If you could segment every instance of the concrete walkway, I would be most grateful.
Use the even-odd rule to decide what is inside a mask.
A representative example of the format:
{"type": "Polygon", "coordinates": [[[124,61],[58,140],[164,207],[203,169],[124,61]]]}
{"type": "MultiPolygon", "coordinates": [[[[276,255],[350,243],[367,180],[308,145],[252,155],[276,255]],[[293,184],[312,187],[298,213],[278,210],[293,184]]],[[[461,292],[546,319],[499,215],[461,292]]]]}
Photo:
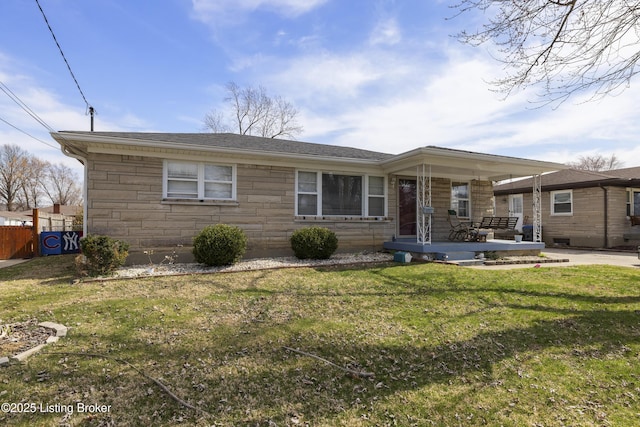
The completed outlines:
{"type": "MultiPolygon", "coordinates": [[[[540,263],[540,267],[559,267],[577,265],[591,265],[598,264],[631,267],[636,268],[640,270],[640,260],[637,253],[602,250],[545,248],[540,252],[550,259],[568,259],[570,262],[546,263],[540,263]]],[[[503,265],[481,266],[471,268],[496,269],[530,268],[535,264],[513,264],[509,265],[503,265]]]]}
{"type": "Polygon", "coordinates": [[[0,268],[4,268],[19,264],[25,262],[29,261],[31,259],[12,259],[8,260],[0,260],[0,268]]]}

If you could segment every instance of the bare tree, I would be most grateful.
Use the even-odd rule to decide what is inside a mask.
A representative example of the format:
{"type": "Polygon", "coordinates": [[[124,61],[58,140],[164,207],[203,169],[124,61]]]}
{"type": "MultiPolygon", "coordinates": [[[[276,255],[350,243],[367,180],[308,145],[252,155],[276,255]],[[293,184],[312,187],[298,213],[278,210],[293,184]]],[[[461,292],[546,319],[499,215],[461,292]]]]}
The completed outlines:
{"type": "Polygon", "coordinates": [[[291,103],[280,97],[270,97],[262,86],[242,88],[230,81],[226,86],[229,96],[224,99],[228,107],[227,114],[214,110],[207,114],[204,119],[205,128],[213,132],[232,132],[244,135],[252,135],[270,138],[286,137],[293,138],[301,133],[304,129],[297,122],[298,111],[291,103]]]}
{"type": "Polygon", "coordinates": [[[17,200],[22,189],[26,174],[25,173],[29,160],[29,154],[17,145],[3,145],[0,149],[0,200],[4,202],[8,211],[15,210],[17,200]]]}
{"type": "Polygon", "coordinates": [[[606,171],[621,168],[624,163],[617,158],[615,154],[611,154],[609,157],[601,155],[583,156],[579,157],[578,161],[567,163],[573,169],[592,171],[606,171]]]}
{"type": "Polygon", "coordinates": [[[30,155],[24,172],[24,179],[22,183],[20,200],[21,210],[27,210],[41,206],[42,198],[44,194],[43,190],[45,183],[47,169],[49,164],[47,162],[30,155]]]}
{"type": "Polygon", "coordinates": [[[486,23],[478,31],[464,31],[458,34],[458,39],[467,44],[479,45],[492,40],[498,47],[497,57],[505,64],[506,76],[493,82],[498,90],[508,95],[515,89],[535,85],[541,89],[540,98],[546,102],[561,102],[578,92],[587,92],[595,99],[625,88],[640,69],[636,66],[640,58],[640,3],[636,1],[613,0],[591,1],[563,0],[460,0],[455,7],[459,14],[479,11],[488,17],[486,23]]]}
{"type": "Polygon", "coordinates": [[[47,179],[43,189],[53,204],[68,205],[77,205],[81,203],[82,198],[80,189],[77,184],[78,180],[77,174],[69,167],[62,163],[56,164],[49,164],[47,168],[47,179]]]}

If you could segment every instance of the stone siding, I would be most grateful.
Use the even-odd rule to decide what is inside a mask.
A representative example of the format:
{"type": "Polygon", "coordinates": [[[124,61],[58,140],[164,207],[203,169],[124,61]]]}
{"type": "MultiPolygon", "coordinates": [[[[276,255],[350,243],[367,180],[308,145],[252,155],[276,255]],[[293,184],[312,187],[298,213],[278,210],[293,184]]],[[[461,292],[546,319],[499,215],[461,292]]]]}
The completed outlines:
{"type": "MultiPolygon", "coordinates": [[[[236,225],[244,230],[248,238],[247,257],[292,255],[288,238],[294,230],[311,225],[320,225],[333,230],[339,237],[339,251],[381,250],[383,241],[390,239],[395,231],[395,223],[391,217],[382,220],[354,219],[318,220],[303,220],[294,216],[295,192],[295,167],[249,165],[237,164],[237,200],[230,202],[180,202],[162,201],[163,160],[158,158],[99,154],[92,154],[88,160],[88,186],[87,229],[90,234],[105,234],[128,242],[131,246],[131,254],[152,250],[157,254],[167,254],[179,247],[180,261],[186,261],[185,256],[189,257],[190,248],[193,237],[206,226],[219,223],[236,225]]],[[[395,193],[388,188],[389,204],[395,204],[395,193]]]]}
{"type": "MultiPolygon", "coordinates": [[[[545,191],[541,195],[542,211],[543,240],[548,247],[567,242],[572,246],[600,248],[618,246],[627,244],[622,236],[630,231],[630,223],[626,216],[626,189],[621,187],[606,187],[608,194],[607,231],[607,239],[605,243],[605,217],[604,213],[605,201],[605,191],[599,187],[573,189],[573,215],[551,215],[551,192],[545,191]]],[[[496,207],[497,215],[508,215],[508,195],[502,195],[496,197],[496,207]]],[[[523,198],[525,219],[528,216],[530,224],[533,217],[532,200],[532,192],[526,192],[523,198]]]]}

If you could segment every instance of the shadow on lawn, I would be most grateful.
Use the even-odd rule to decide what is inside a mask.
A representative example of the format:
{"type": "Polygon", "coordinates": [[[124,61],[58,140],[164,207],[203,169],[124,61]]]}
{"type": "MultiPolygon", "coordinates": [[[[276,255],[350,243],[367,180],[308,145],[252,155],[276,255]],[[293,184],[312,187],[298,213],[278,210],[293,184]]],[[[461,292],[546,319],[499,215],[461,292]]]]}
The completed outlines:
{"type": "MultiPolygon", "coordinates": [[[[405,281],[385,274],[383,270],[377,270],[380,286],[370,292],[361,292],[354,288],[340,290],[335,294],[299,287],[275,289],[262,287],[260,283],[272,273],[258,272],[248,287],[237,288],[226,283],[230,276],[208,285],[227,292],[264,297],[269,304],[275,304],[270,297],[284,294],[307,298],[407,296],[413,298],[435,295],[470,293],[504,294],[522,296],[518,301],[481,301],[482,307],[550,313],[562,318],[529,321],[528,326],[494,331],[480,331],[468,339],[423,346],[399,340],[366,336],[361,343],[355,331],[360,325],[327,334],[306,333],[293,324],[296,318],[279,322],[266,318],[255,322],[249,318],[236,329],[232,340],[217,343],[213,332],[193,354],[181,347],[182,337],[167,333],[168,339],[176,340],[170,345],[154,346],[136,337],[137,326],[148,331],[148,326],[133,325],[132,329],[102,334],[98,337],[71,335],[65,343],[84,346],[98,340],[107,346],[122,342],[128,343],[116,356],[149,362],[141,369],[155,377],[163,377],[166,385],[183,399],[209,412],[211,416],[204,416],[180,406],[165,396],[156,396],[146,412],[160,411],[163,422],[167,425],[178,415],[193,421],[221,419],[229,424],[256,425],[288,425],[294,412],[312,424],[326,422],[346,411],[365,412],[382,398],[432,385],[446,385],[467,375],[477,373],[478,380],[490,386],[496,379],[492,374],[496,365],[505,360],[531,356],[551,348],[570,357],[627,357],[635,363],[638,356],[627,346],[640,344],[639,310],[617,310],[616,304],[640,303],[640,295],[608,296],[494,287],[465,287],[458,283],[445,282],[446,278],[435,284],[416,284],[415,279],[405,281]],[[341,366],[350,361],[356,369],[375,373],[374,380],[355,378],[320,361],[285,350],[283,346],[299,349],[326,359],[341,366]],[[582,309],[560,304],[552,307],[550,298],[585,303],[611,306],[582,309]],[[215,366],[209,366],[200,361],[208,353],[216,361],[215,366]],[[182,375],[178,365],[189,363],[192,368],[182,375]],[[590,349],[588,355],[581,351],[585,346],[590,349]],[[273,342],[269,336],[278,336],[273,342]]],[[[131,403],[133,407],[147,408],[144,389],[149,386],[148,381],[131,403]]],[[[125,424],[128,420],[121,408],[114,408],[113,417],[125,424]]],[[[66,378],[71,387],[80,387],[70,378],[66,378]]]]}
{"type": "MultiPolygon", "coordinates": [[[[327,337],[291,333],[277,343],[269,343],[264,338],[275,325],[257,324],[244,328],[243,336],[233,343],[229,342],[217,356],[225,360],[213,369],[199,367],[193,360],[199,360],[200,354],[187,354],[177,345],[163,348],[158,359],[194,365],[193,371],[178,377],[163,371],[164,361],[153,367],[158,370],[147,374],[162,377],[170,389],[210,413],[212,420],[235,412],[234,422],[253,425],[288,424],[292,415],[292,408],[313,424],[338,416],[345,410],[366,411],[382,397],[435,384],[447,385],[465,375],[475,372],[489,387],[496,379],[492,374],[494,366],[503,360],[518,357],[525,358],[551,347],[572,357],[631,357],[635,360],[638,355],[631,355],[628,345],[640,343],[637,310],[618,311],[595,310],[591,311],[570,311],[570,317],[554,320],[540,320],[527,327],[480,333],[467,340],[449,342],[436,346],[426,346],[359,343],[347,335],[327,337]],[[375,379],[354,378],[327,364],[286,350],[283,345],[305,351],[341,365],[350,360],[361,370],[375,373],[375,379]],[[242,369],[244,362],[254,359],[254,363],[263,364],[257,369],[242,369]],[[205,384],[206,394],[195,392],[191,384],[205,384]],[[587,346],[591,353],[581,356],[581,348],[587,346]],[[228,367],[237,367],[229,373],[228,367]]],[[[167,421],[178,414],[195,419],[204,417],[172,402],[164,411],[167,421]]],[[[132,342],[125,351],[133,354],[146,354],[146,359],[153,360],[157,352],[141,342],[132,342]]],[[[552,311],[562,315],[567,314],[566,310],[540,306],[510,304],[509,309],[552,311]]],[[[133,405],[144,407],[146,396],[139,395],[133,405]]],[[[154,406],[163,407],[162,399],[156,399],[154,406]]],[[[115,342],[123,339],[114,337],[115,342]]]]}

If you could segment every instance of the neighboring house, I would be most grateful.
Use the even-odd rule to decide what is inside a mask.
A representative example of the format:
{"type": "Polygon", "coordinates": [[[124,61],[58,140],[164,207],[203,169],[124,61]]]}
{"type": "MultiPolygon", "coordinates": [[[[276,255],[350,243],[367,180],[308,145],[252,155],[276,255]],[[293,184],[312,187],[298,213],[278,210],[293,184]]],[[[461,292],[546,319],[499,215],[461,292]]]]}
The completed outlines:
{"type": "Polygon", "coordinates": [[[43,207],[38,209],[38,215],[39,219],[38,223],[40,231],[64,231],[73,230],[76,216],[81,214],[83,209],[82,206],[73,206],[54,204],[53,206],[43,207]]]}
{"type": "MultiPolygon", "coordinates": [[[[68,206],[56,204],[53,206],[38,208],[39,227],[39,231],[57,231],[72,230],[76,215],[82,213],[82,206],[68,206]]],[[[0,226],[33,226],[33,210],[19,212],[15,211],[0,211],[0,226]]]]}
{"type": "Polygon", "coordinates": [[[332,229],[338,235],[341,251],[381,250],[384,241],[405,237],[446,240],[449,230],[446,211],[453,206],[460,216],[476,221],[493,213],[493,181],[516,176],[530,176],[563,168],[560,164],[435,147],[424,147],[396,155],[346,147],[228,134],[194,134],[95,132],[58,132],[51,135],[61,145],[64,153],[81,161],[85,166],[85,234],[104,234],[130,242],[130,252],[173,250],[178,245],[190,246],[195,235],[207,225],[225,223],[240,226],[248,236],[248,257],[283,255],[291,255],[289,239],[293,231],[304,226],[318,225],[332,229]],[[417,205],[432,207],[434,212],[427,224],[417,205]]]}
{"type": "MultiPolygon", "coordinates": [[[[541,180],[542,195],[541,199],[542,205],[543,240],[548,245],[564,245],[603,248],[640,245],[640,167],[630,168],[598,172],[568,169],[542,175],[541,180]]],[[[524,179],[494,186],[497,215],[520,215],[525,218],[531,217],[532,195],[531,187],[532,179],[524,179]]]]}
{"type": "Polygon", "coordinates": [[[32,226],[32,218],[30,213],[10,211],[0,211],[0,226],[32,226]]]}

